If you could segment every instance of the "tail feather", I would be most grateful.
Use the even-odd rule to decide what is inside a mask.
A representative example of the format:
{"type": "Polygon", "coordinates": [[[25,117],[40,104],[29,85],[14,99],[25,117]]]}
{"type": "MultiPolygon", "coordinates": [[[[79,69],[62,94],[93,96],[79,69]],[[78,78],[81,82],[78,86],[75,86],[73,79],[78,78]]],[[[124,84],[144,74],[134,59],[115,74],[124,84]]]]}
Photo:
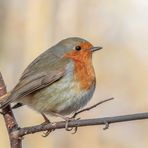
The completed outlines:
{"type": "Polygon", "coordinates": [[[10,97],[10,93],[7,93],[7,94],[1,97],[0,98],[0,109],[2,109],[9,105],[11,101],[10,97]]]}

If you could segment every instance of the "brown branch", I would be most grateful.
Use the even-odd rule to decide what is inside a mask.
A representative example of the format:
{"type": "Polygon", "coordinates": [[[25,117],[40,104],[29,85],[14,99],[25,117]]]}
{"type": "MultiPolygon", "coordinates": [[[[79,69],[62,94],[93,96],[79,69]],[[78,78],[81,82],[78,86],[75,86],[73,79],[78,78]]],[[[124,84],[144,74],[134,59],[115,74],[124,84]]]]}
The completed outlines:
{"type": "MultiPolygon", "coordinates": [[[[13,135],[12,133],[18,129],[18,125],[12,111],[10,106],[5,107],[3,110],[2,108],[2,112],[5,122],[9,136],[9,137],[11,148],[19,148],[23,147],[20,145],[22,145],[21,143],[21,139],[16,139],[13,135]]],[[[6,87],[1,74],[0,72],[0,97],[1,97],[7,94],[6,87]]]]}
{"type": "MultiPolygon", "coordinates": [[[[129,121],[138,120],[148,119],[148,112],[144,113],[140,113],[127,115],[119,116],[110,117],[98,118],[92,119],[78,120],[70,121],[68,125],[70,127],[78,127],[85,126],[102,125],[107,125],[107,126],[112,123],[123,122],[129,121]]],[[[63,121],[59,122],[51,123],[44,125],[39,125],[27,127],[25,127],[15,131],[14,134],[16,137],[20,137],[30,134],[34,134],[34,133],[48,130],[52,130],[65,128],[65,122],[63,121]]]]}
{"type": "Polygon", "coordinates": [[[99,102],[91,106],[81,110],[75,113],[72,117],[73,118],[74,118],[79,114],[83,112],[88,111],[106,102],[114,99],[115,98],[108,98],[110,99],[106,99],[99,102]]]}
{"type": "MultiPolygon", "coordinates": [[[[12,148],[21,148],[22,146],[22,137],[29,134],[34,134],[34,133],[48,130],[52,131],[56,129],[60,129],[65,128],[65,124],[67,124],[63,121],[58,122],[54,123],[44,124],[33,126],[21,128],[19,128],[12,111],[10,106],[8,106],[2,110],[5,122],[9,136],[11,147],[12,148]]],[[[107,129],[109,126],[109,124],[120,122],[124,122],[128,121],[139,120],[148,119],[148,112],[144,113],[140,113],[127,115],[110,117],[99,118],[91,119],[77,120],[69,121],[68,127],[75,127],[76,129],[79,127],[86,126],[101,125],[105,125],[105,128],[103,129],[107,129]]],[[[6,94],[6,88],[2,77],[0,73],[0,97],[6,94]]],[[[113,99],[114,98],[109,98],[111,99],[104,100],[88,108],[82,110],[76,113],[74,117],[79,114],[83,112],[91,109],[103,103],[113,99]]]]}

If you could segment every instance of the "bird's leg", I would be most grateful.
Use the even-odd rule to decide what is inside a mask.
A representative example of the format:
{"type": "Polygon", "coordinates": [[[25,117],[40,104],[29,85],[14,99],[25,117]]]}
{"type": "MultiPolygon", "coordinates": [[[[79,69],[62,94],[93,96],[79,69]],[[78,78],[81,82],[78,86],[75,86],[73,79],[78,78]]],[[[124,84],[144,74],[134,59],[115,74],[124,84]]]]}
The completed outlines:
{"type": "Polygon", "coordinates": [[[52,114],[65,120],[65,129],[66,131],[70,131],[74,128],[72,127],[68,127],[68,123],[71,121],[75,120],[76,119],[65,116],[62,115],[54,112],[52,112],[52,114]]]}
{"type": "Polygon", "coordinates": [[[42,117],[43,115],[44,120],[43,124],[46,124],[51,123],[49,119],[48,119],[44,113],[41,113],[42,117]]]}
{"type": "Polygon", "coordinates": [[[75,127],[69,127],[69,125],[68,125],[70,121],[79,120],[81,118],[74,119],[76,118],[70,118],[72,117],[68,118],[70,117],[65,117],[65,123],[66,121],[65,125],[65,129],[68,131],[72,131],[74,128],[74,132],[71,134],[75,134],[77,132],[78,128],[77,126],[75,127]]]}
{"type": "MultiPolygon", "coordinates": [[[[47,118],[45,114],[41,113],[41,114],[43,117],[45,121],[41,124],[46,124],[51,123],[49,119],[47,118]]],[[[42,133],[44,134],[41,136],[46,137],[53,131],[55,130],[48,130],[42,133]]]]}
{"type": "Polygon", "coordinates": [[[76,126],[77,127],[68,127],[68,123],[71,121],[75,120],[79,120],[80,118],[75,119],[75,117],[74,116],[70,117],[64,116],[60,114],[51,112],[54,113],[52,114],[59,117],[65,120],[65,130],[68,131],[72,131],[73,129],[74,128],[74,132],[71,134],[75,134],[77,131],[78,127],[76,126]]]}
{"type": "Polygon", "coordinates": [[[74,118],[70,118],[65,116],[58,116],[64,119],[65,121],[65,129],[66,131],[70,131],[73,130],[73,127],[69,127],[68,125],[70,121],[74,120],[74,118]]]}

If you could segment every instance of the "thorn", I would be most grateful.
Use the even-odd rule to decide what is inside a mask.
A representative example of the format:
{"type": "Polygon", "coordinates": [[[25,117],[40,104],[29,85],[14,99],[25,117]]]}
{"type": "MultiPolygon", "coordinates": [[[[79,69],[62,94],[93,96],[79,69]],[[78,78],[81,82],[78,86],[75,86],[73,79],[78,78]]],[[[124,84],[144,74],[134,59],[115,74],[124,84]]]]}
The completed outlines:
{"type": "Polygon", "coordinates": [[[104,123],[105,123],[105,128],[104,126],[103,130],[107,130],[109,128],[109,124],[106,120],[104,123]]]}

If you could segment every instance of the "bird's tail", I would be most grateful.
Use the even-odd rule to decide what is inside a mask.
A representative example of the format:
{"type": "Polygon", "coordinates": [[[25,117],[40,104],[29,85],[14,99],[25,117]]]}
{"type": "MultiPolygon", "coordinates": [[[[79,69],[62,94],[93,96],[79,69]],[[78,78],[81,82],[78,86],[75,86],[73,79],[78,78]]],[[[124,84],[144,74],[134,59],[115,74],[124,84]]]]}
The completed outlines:
{"type": "Polygon", "coordinates": [[[2,109],[9,105],[10,101],[9,97],[10,99],[10,93],[8,91],[8,93],[0,97],[0,109],[2,109]]]}

